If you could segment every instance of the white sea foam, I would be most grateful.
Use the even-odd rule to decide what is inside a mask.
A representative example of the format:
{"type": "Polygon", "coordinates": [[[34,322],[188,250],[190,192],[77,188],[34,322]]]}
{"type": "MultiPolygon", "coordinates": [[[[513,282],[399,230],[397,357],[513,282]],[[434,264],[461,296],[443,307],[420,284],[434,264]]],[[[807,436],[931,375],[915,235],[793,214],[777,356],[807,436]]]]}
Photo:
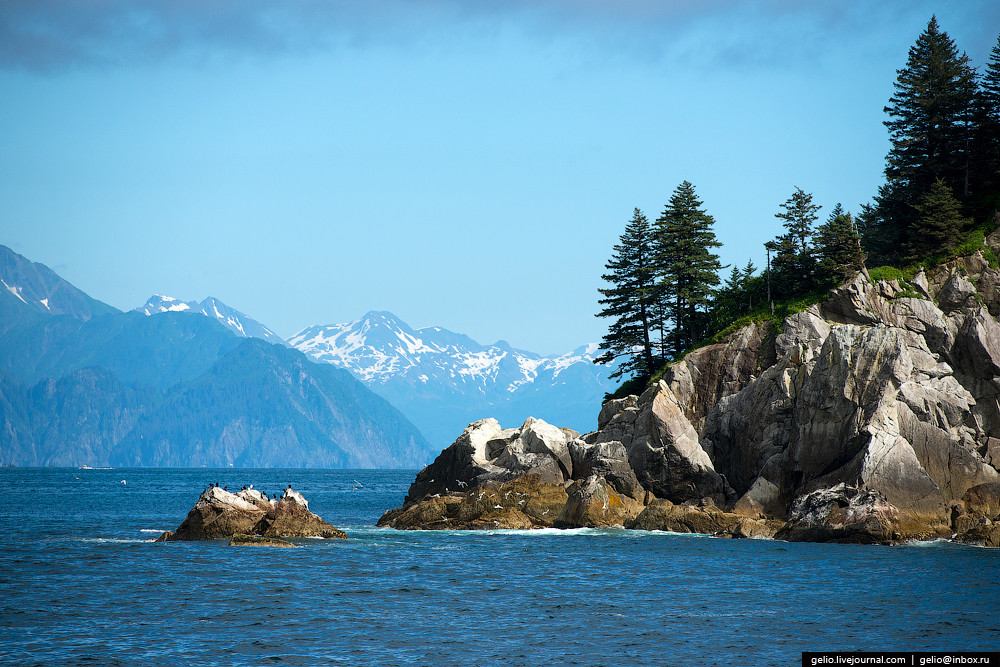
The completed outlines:
{"type": "MultiPolygon", "coordinates": [[[[953,543],[949,538],[937,538],[930,540],[911,540],[904,542],[905,546],[908,546],[922,548],[928,548],[941,547],[953,543]]],[[[968,545],[972,547],[976,545],[968,545]]]]}
{"type": "Polygon", "coordinates": [[[651,530],[649,531],[642,531],[653,535],[692,538],[712,538],[713,535],[705,533],[679,532],[660,530],[651,530]]]}
{"type": "Polygon", "coordinates": [[[133,544],[153,542],[155,540],[135,539],[109,538],[80,538],[77,541],[85,543],[110,544],[133,544]]]}

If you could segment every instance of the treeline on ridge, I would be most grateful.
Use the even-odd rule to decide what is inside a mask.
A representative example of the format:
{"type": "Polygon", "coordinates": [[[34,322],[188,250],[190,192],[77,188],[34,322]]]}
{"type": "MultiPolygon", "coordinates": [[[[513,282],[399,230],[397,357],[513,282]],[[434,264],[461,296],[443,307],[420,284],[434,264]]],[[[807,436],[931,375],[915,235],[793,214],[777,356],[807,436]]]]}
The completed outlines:
{"type": "Polygon", "coordinates": [[[910,50],[905,66],[897,71],[894,92],[884,109],[891,147],[886,157],[885,180],[871,203],[863,205],[856,216],[836,204],[824,222],[817,226],[820,208],[810,194],[797,187],[776,214],[785,232],[765,244],[767,266],[733,267],[724,283],[718,275],[723,268],[714,250],[721,246],[713,231],[714,221],[688,180],[677,186],[660,216],[651,223],[643,212],[635,208],[607,263],[597,316],[611,320],[595,364],[622,360],[612,376],[629,379],[619,392],[644,386],[662,366],[749,317],[778,317],[804,302],[815,301],[868,265],[902,268],[937,264],[958,250],[971,252],[982,247],[983,236],[996,226],[1000,208],[1000,36],[982,72],[978,72],[933,16],[910,50]]]}

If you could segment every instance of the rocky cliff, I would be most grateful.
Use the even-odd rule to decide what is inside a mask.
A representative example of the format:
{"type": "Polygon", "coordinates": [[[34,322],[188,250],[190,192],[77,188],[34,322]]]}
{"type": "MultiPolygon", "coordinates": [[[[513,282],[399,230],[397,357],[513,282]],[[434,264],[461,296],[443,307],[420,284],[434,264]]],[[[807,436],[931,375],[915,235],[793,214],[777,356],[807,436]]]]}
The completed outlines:
{"type": "MultiPolygon", "coordinates": [[[[1000,546],[1000,274],[978,253],[917,274],[911,282],[875,281],[866,272],[832,292],[828,300],[787,318],[779,328],[755,323],[735,332],[722,342],[695,350],[667,368],[662,379],[640,395],[609,401],[601,407],[598,431],[582,435],[532,419],[517,429],[502,429],[493,419],[474,423],[416,479],[402,508],[386,513],[380,524],[406,528],[454,528],[623,525],[627,527],[716,533],[732,536],[776,535],[789,540],[875,542],[943,537],[1000,546]]],[[[986,240],[1000,251],[1000,232],[986,240]]]]}

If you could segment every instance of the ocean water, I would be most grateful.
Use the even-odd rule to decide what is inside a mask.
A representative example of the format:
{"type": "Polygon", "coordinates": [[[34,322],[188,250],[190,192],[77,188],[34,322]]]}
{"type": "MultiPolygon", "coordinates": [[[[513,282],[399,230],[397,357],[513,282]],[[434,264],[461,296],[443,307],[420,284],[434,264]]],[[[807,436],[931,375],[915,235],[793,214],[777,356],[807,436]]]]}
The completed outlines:
{"type": "Polygon", "coordinates": [[[799,665],[802,651],[837,650],[898,651],[986,651],[1000,648],[1000,551],[939,542],[895,547],[785,543],[618,530],[455,532],[402,532],[374,527],[381,513],[401,503],[414,471],[135,469],[95,470],[2,468],[0,472],[0,657],[2,664],[133,665],[799,665]],[[348,532],[349,541],[295,540],[300,549],[232,548],[224,541],[152,544],[159,531],[177,528],[202,490],[214,481],[235,490],[247,483],[273,494],[289,483],[306,496],[314,512],[348,532]]]}

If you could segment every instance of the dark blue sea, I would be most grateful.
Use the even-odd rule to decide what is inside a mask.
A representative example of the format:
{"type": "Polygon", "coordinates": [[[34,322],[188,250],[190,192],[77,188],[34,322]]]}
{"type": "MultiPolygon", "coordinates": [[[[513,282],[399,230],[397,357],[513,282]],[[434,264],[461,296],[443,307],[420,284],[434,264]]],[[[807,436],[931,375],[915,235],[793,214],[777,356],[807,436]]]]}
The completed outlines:
{"type": "Polygon", "coordinates": [[[139,469],[88,470],[2,468],[0,472],[0,658],[4,664],[105,665],[799,665],[802,651],[836,650],[901,651],[986,651],[1000,648],[1000,551],[941,543],[892,547],[785,543],[618,530],[455,532],[401,532],[374,527],[382,512],[401,503],[414,471],[139,469]],[[161,530],[176,529],[207,484],[216,483],[235,489],[250,484],[271,494],[290,484],[305,495],[313,511],[349,533],[349,541],[295,540],[300,549],[234,548],[225,542],[151,543],[161,530]]]}

